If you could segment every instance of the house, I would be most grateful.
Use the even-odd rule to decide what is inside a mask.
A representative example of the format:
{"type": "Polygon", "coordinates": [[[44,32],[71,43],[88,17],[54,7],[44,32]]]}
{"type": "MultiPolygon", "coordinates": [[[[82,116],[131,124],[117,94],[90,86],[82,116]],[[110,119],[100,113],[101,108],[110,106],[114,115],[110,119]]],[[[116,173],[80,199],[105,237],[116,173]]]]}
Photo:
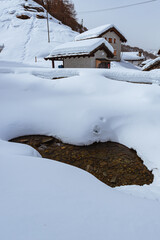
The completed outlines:
{"type": "Polygon", "coordinates": [[[122,41],[123,43],[127,42],[127,40],[124,36],[118,29],[117,27],[116,27],[112,24],[108,24],[106,25],[105,25],[92,29],[80,34],[75,37],[75,41],[80,41],[88,39],[99,38],[103,38],[110,43],[114,50],[114,56],[113,60],[116,61],[120,61],[121,59],[121,45],[122,41]]]}
{"type": "Polygon", "coordinates": [[[54,48],[50,55],[45,58],[45,60],[51,60],[53,68],[55,67],[55,61],[63,61],[63,67],[66,68],[110,68],[110,61],[113,59],[114,55],[114,50],[112,46],[103,38],[95,38],[93,39],[89,39],[71,42],[68,42],[60,45],[54,48]]]}
{"type": "Polygon", "coordinates": [[[157,58],[151,61],[142,68],[143,71],[148,71],[156,69],[160,69],[160,57],[157,57],[157,58]]]}
{"type": "Polygon", "coordinates": [[[122,52],[121,55],[121,59],[125,61],[127,61],[135,65],[136,66],[138,66],[146,59],[141,52],[122,52]]]}

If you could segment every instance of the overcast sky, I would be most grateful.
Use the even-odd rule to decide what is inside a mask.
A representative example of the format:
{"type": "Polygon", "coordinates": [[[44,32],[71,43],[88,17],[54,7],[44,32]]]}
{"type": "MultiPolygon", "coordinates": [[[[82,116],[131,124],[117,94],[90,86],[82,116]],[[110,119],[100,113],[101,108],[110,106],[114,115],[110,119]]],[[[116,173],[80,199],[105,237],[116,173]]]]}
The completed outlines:
{"type": "Polygon", "coordinates": [[[141,47],[148,50],[153,49],[157,50],[160,49],[160,0],[145,4],[116,10],[93,13],[82,13],[80,12],[104,9],[120,6],[142,2],[146,1],[148,0],[71,0],[75,4],[75,8],[78,14],[79,22],[82,18],[84,21],[84,25],[89,29],[102,25],[106,24],[111,23],[115,24],[128,40],[128,44],[135,46],[141,47]]]}

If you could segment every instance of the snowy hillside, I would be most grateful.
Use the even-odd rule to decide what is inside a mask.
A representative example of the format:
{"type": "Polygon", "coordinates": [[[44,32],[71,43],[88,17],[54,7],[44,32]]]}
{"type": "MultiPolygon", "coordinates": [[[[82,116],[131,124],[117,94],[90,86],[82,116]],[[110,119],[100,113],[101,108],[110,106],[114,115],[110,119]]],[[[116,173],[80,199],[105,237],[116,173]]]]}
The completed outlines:
{"type": "Polygon", "coordinates": [[[36,57],[41,58],[47,56],[54,47],[61,43],[73,40],[77,33],[73,31],[69,27],[62,24],[61,22],[50,16],[49,17],[49,22],[51,43],[48,43],[47,27],[46,14],[45,10],[39,5],[31,0],[26,1],[24,0],[0,0],[0,46],[4,45],[4,49],[0,54],[0,59],[14,61],[29,62],[33,62],[36,57]],[[20,18],[27,15],[28,19],[22,19],[20,18]]]}

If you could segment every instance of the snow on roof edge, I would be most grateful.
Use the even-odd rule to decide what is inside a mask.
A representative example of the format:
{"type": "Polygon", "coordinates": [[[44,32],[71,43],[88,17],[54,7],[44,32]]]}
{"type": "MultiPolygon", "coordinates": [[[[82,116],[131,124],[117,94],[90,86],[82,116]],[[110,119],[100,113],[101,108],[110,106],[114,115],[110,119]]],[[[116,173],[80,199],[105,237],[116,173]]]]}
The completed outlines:
{"type": "Polygon", "coordinates": [[[113,24],[107,24],[105,25],[104,25],[91,29],[80,34],[75,37],[75,41],[78,41],[88,39],[99,37],[100,35],[112,28],[115,28],[123,37],[127,42],[127,40],[124,36],[122,32],[113,24]]]}
{"type": "Polygon", "coordinates": [[[95,39],[89,39],[81,41],[68,42],[57,46],[57,47],[54,48],[50,55],[45,58],[45,59],[49,59],[55,57],[73,56],[80,55],[88,55],[98,47],[102,45],[103,44],[106,46],[109,51],[113,54],[114,50],[112,46],[103,38],[99,38],[95,39]]]}

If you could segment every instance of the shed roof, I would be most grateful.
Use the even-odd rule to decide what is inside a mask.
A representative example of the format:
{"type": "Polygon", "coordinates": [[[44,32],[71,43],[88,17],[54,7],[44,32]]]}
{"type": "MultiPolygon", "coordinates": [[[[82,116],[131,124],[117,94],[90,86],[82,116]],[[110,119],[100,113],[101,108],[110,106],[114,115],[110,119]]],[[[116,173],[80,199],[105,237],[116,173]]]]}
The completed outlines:
{"type": "Polygon", "coordinates": [[[145,65],[142,69],[143,71],[147,71],[152,70],[152,68],[159,65],[160,63],[160,57],[157,57],[157,58],[151,61],[145,65]]]}
{"type": "Polygon", "coordinates": [[[50,54],[50,55],[45,58],[46,60],[49,59],[61,57],[74,56],[89,55],[94,52],[97,48],[101,47],[101,46],[108,51],[109,55],[113,56],[114,50],[112,46],[103,38],[95,38],[97,39],[92,39],[80,41],[68,42],[60,45],[54,48],[50,54]]]}
{"type": "Polygon", "coordinates": [[[145,58],[142,53],[142,56],[139,56],[139,52],[122,52],[121,55],[122,59],[126,61],[133,61],[144,60],[145,58]]]}
{"type": "Polygon", "coordinates": [[[99,37],[100,37],[105,33],[109,31],[115,31],[119,37],[120,37],[122,42],[126,42],[127,41],[123,34],[119,31],[117,27],[116,27],[112,24],[105,24],[107,25],[100,26],[93,29],[87,31],[76,36],[75,39],[76,41],[88,39],[99,37]]]}

